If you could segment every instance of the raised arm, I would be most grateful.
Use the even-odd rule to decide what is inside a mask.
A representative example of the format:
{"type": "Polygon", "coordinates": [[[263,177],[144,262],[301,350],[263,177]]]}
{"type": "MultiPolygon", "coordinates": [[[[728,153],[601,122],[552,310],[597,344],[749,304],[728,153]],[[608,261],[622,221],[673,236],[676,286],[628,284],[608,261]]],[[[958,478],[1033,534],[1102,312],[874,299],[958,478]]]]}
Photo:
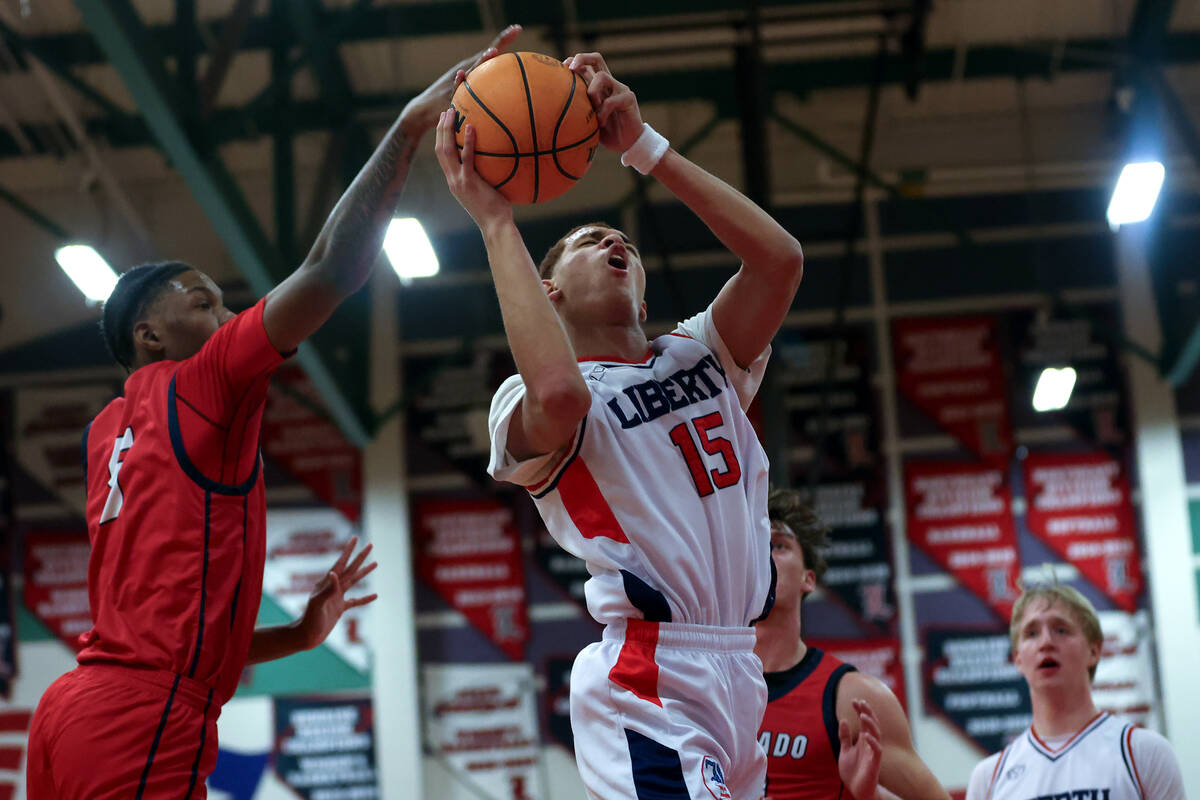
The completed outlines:
{"type": "Polygon", "coordinates": [[[882,752],[878,781],[880,788],[888,791],[877,797],[897,796],[906,800],[949,800],[949,795],[914,750],[907,719],[895,696],[877,679],[859,672],[845,674],[838,687],[836,709],[838,718],[849,725],[852,735],[857,735],[860,720],[854,701],[865,701],[870,705],[878,722],[882,752]]]}
{"type": "MultiPolygon", "coordinates": [[[[737,273],[723,286],[714,304],[714,324],[737,363],[746,366],[759,356],[771,341],[788,312],[804,271],[801,245],[769,215],[740,192],[670,148],[650,173],[691,209],[742,263],[737,273]]],[[[643,125],[636,97],[630,88],[614,78],[599,53],[585,53],[567,59],[567,65],[584,79],[601,127],[601,144],[623,154],[642,136],[643,125]]]]}
{"type": "Polygon", "coordinates": [[[479,226],[484,240],[508,342],[526,392],[510,423],[506,448],[516,460],[554,451],[566,444],[590,406],[591,396],[577,365],[575,352],[538,276],[533,261],[513,221],[511,204],[480,177],[474,168],[475,130],[468,122],[466,126],[462,154],[458,153],[454,132],[455,112],[445,111],[437,126],[436,152],[451,191],[479,226]]]}
{"type": "Polygon", "coordinates": [[[520,34],[520,26],[510,26],[500,33],[488,48],[453,67],[413,100],[409,102],[332,211],[303,264],[268,294],[263,314],[264,327],[273,346],[281,352],[290,352],[322,325],[340,303],[364,285],[377,258],[388,225],[409,172],[414,153],[423,134],[436,124],[439,112],[449,104],[457,74],[501,52],[520,34]]]}

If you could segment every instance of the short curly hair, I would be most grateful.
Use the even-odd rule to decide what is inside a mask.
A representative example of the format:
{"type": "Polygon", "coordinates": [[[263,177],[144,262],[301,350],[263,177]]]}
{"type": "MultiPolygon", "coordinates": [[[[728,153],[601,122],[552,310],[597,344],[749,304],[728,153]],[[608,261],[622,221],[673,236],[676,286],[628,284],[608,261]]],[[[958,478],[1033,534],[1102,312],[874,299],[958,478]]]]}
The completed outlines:
{"type": "Polygon", "coordinates": [[[806,567],[814,572],[819,582],[828,567],[824,552],[830,545],[830,536],[831,530],[815,513],[805,500],[800,492],[794,489],[772,488],[768,496],[768,516],[771,522],[784,523],[800,545],[806,567]]]}

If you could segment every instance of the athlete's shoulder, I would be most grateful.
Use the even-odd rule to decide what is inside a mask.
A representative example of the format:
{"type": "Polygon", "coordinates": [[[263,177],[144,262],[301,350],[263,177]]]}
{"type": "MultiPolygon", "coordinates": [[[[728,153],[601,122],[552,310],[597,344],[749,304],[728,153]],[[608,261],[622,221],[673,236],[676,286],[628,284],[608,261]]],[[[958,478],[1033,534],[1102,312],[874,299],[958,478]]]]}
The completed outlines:
{"type": "Polygon", "coordinates": [[[999,762],[1005,751],[1000,751],[985,758],[974,767],[969,779],[966,800],[983,800],[986,796],[999,762]]]}

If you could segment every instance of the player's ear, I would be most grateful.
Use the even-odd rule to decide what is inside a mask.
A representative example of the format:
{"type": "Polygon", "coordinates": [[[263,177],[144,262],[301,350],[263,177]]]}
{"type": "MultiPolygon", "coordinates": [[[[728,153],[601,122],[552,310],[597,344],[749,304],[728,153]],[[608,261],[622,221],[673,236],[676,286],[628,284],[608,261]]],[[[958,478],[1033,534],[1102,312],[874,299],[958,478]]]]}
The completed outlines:
{"type": "Polygon", "coordinates": [[[815,590],[817,582],[815,572],[810,569],[805,569],[801,581],[801,591],[805,596],[815,590]]]}
{"type": "Polygon", "coordinates": [[[541,283],[549,299],[553,302],[557,300],[561,297],[561,290],[555,284],[552,279],[542,279],[541,283]]]}
{"type": "Polygon", "coordinates": [[[639,312],[639,322],[645,323],[648,317],[647,305],[643,300],[640,305],[639,312]]]}
{"type": "Polygon", "coordinates": [[[133,340],[135,348],[140,347],[145,349],[156,355],[160,354],[164,349],[164,345],[160,339],[154,326],[149,320],[143,320],[135,323],[133,330],[133,340]]]}

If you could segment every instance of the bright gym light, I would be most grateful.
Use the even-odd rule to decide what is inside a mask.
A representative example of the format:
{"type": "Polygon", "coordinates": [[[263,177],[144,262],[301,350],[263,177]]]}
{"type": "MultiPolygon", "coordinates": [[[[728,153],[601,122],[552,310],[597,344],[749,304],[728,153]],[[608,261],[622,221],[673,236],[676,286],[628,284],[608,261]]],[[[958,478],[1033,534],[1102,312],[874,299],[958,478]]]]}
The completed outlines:
{"type": "Polygon", "coordinates": [[[75,244],[61,247],[55,251],[55,259],[62,269],[88,300],[99,303],[106,301],[118,281],[118,276],[103,257],[90,245],[75,244]]]}
{"type": "Polygon", "coordinates": [[[1164,180],[1165,171],[1162,163],[1157,161],[1127,163],[1119,176],[1107,210],[1107,219],[1111,228],[1115,230],[1121,225],[1145,221],[1152,212],[1164,180]]]}
{"type": "Polygon", "coordinates": [[[394,270],[401,280],[406,282],[414,278],[429,277],[437,274],[439,270],[439,263],[430,241],[420,221],[415,218],[393,218],[390,222],[384,239],[383,248],[394,270]]]}
{"type": "Polygon", "coordinates": [[[1041,372],[1034,391],[1032,402],[1034,410],[1040,412],[1062,409],[1068,404],[1076,379],[1076,371],[1071,367],[1058,368],[1048,367],[1041,372]]]}

